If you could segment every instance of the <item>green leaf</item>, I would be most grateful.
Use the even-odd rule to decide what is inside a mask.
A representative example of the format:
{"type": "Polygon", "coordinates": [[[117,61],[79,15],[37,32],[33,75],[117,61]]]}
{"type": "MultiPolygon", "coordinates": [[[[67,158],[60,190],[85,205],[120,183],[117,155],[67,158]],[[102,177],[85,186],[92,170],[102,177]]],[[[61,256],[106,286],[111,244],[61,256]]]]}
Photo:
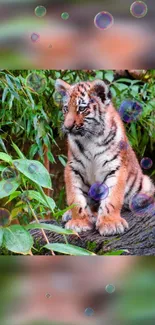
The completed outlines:
{"type": "Polygon", "coordinates": [[[9,93],[9,88],[7,87],[5,87],[3,92],[2,99],[2,103],[4,103],[8,93],[9,93]]]}
{"type": "Polygon", "coordinates": [[[30,159],[32,159],[37,152],[38,150],[38,145],[37,144],[33,144],[30,149],[29,154],[30,159]]]}
{"type": "Polygon", "coordinates": [[[51,181],[50,176],[46,168],[40,162],[33,160],[23,159],[19,159],[17,160],[13,160],[13,162],[16,168],[28,178],[37,184],[45,188],[47,188],[51,189],[51,181]]]}
{"type": "Polygon", "coordinates": [[[30,224],[26,226],[25,225],[25,229],[29,230],[32,229],[42,229],[51,231],[59,234],[68,235],[75,235],[79,236],[78,235],[75,231],[62,228],[59,226],[49,224],[39,223],[33,223],[31,224],[30,224]]]}
{"type": "Polygon", "coordinates": [[[49,150],[47,153],[47,156],[50,162],[55,163],[56,162],[53,155],[49,150]]]}
{"type": "Polygon", "coordinates": [[[97,255],[93,253],[88,251],[89,250],[84,249],[80,247],[77,247],[73,245],[68,244],[56,243],[51,243],[44,246],[44,247],[50,250],[64,254],[67,254],[77,256],[84,256],[97,255]]]}
{"type": "Polygon", "coordinates": [[[25,156],[24,155],[13,141],[12,142],[12,146],[18,155],[21,159],[25,159],[25,156]]]}
{"type": "Polygon", "coordinates": [[[78,205],[76,204],[72,204],[72,205],[64,209],[53,214],[55,216],[53,217],[57,217],[61,216],[66,212],[76,206],[78,205]]]}
{"type": "Polygon", "coordinates": [[[45,194],[46,198],[47,202],[48,200],[49,205],[48,205],[46,201],[44,199],[41,194],[36,191],[30,190],[25,192],[28,193],[28,197],[31,199],[33,199],[40,203],[49,208],[49,206],[50,205],[52,212],[56,206],[56,205],[53,199],[50,197],[46,195],[45,194]]]}
{"type": "Polygon", "coordinates": [[[108,253],[103,254],[105,255],[103,256],[112,256],[110,255],[115,256],[120,255],[125,252],[129,253],[129,251],[125,249],[123,250],[112,251],[108,253]]]}
{"type": "Polygon", "coordinates": [[[1,180],[0,183],[0,199],[6,197],[7,197],[15,191],[16,191],[16,190],[19,186],[20,184],[16,181],[15,180],[9,181],[5,180],[1,180]]]}
{"type": "Polygon", "coordinates": [[[6,79],[9,87],[13,90],[14,90],[14,86],[10,79],[8,75],[6,73],[6,79]]]}
{"type": "Polygon", "coordinates": [[[2,246],[3,238],[4,231],[3,228],[0,228],[0,248],[2,246]]]}
{"type": "Polygon", "coordinates": [[[1,137],[0,140],[0,144],[2,148],[5,152],[7,155],[7,150],[3,140],[2,139],[1,137]]]}
{"type": "Polygon", "coordinates": [[[114,79],[114,71],[110,70],[106,70],[108,71],[106,72],[104,77],[106,77],[104,78],[110,82],[112,82],[114,79]]]}
{"type": "Polygon", "coordinates": [[[3,243],[7,249],[13,252],[18,253],[25,255],[29,254],[30,251],[33,245],[33,239],[29,232],[24,229],[25,228],[19,225],[13,225],[4,229],[4,238],[3,243]]]}
{"type": "Polygon", "coordinates": [[[12,93],[8,103],[9,105],[9,110],[11,110],[14,98],[14,95],[12,93]]]}
{"type": "Polygon", "coordinates": [[[16,191],[14,192],[10,195],[10,196],[9,200],[5,203],[5,205],[12,201],[14,198],[18,197],[21,193],[21,191],[16,191]]]}
{"type": "Polygon", "coordinates": [[[6,167],[6,166],[0,164],[0,172],[4,170],[6,167]]]}
{"type": "Polygon", "coordinates": [[[0,160],[5,161],[9,163],[12,163],[12,159],[10,155],[6,154],[7,153],[0,152],[0,160]]]}
{"type": "Polygon", "coordinates": [[[60,155],[59,154],[58,158],[62,165],[65,167],[67,163],[65,159],[60,155]]]}

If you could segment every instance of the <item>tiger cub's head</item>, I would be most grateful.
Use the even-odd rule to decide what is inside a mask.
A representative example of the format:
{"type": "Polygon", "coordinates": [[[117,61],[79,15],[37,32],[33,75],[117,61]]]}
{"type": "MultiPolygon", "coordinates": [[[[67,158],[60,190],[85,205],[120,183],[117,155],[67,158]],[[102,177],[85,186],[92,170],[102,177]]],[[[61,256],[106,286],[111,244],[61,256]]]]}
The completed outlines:
{"type": "Polygon", "coordinates": [[[106,111],[106,106],[109,105],[111,98],[111,94],[109,88],[106,83],[101,80],[96,80],[92,82],[82,82],[72,85],[70,85],[61,79],[57,79],[55,85],[56,91],[60,93],[62,97],[62,107],[64,118],[63,128],[63,132],[67,134],[78,135],[83,136],[87,134],[90,135],[96,134],[96,128],[98,131],[103,128],[104,118],[104,114],[106,111]]]}

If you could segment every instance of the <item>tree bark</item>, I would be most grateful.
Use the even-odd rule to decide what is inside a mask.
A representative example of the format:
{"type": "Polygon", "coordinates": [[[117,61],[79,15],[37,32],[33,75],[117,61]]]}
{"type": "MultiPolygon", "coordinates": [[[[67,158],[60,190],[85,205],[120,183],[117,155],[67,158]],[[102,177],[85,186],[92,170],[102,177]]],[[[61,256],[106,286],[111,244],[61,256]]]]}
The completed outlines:
{"type": "MultiPolygon", "coordinates": [[[[128,252],[123,252],[122,255],[155,255],[155,212],[151,215],[136,216],[130,211],[126,210],[122,210],[122,216],[128,221],[129,225],[129,230],[122,235],[108,236],[101,236],[94,228],[94,230],[81,233],[79,238],[73,235],[67,237],[69,245],[70,243],[79,247],[85,248],[99,255],[103,255],[107,253],[116,251],[121,250],[128,250],[128,252]]],[[[40,230],[30,230],[35,242],[34,247],[41,247],[46,244],[40,230]]],[[[50,243],[54,243],[58,242],[60,243],[64,243],[64,239],[63,236],[49,231],[45,231],[50,243]]],[[[43,249],[40,254],[43,255],[50,255],[50,251],[43,249]]],[[[52,220],[53,221],[44,221],[47,223],[58,225],[56,221],[52,220]]],[[[59,226],[65,227],[63,223],[59,223],[59,226]]]]}

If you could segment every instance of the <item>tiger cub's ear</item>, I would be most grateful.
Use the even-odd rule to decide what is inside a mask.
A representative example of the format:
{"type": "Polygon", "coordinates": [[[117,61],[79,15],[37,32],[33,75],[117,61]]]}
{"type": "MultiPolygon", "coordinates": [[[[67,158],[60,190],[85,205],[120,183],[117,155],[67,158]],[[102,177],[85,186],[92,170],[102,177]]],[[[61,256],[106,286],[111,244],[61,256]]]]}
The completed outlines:
{"type": "Polygon", "coordinates": [[[71,86],[66,82],[60,79],[57,79],[55,83],[55,90],[61,94],[63,96],[65,96],[68,90],[69,90],[71,86]]]}
{"type": "Polygon", "coordinates": [[[111,96],[111,92],[108,86],[104,81],[97,79],[98,80],[94,80],[91,84],[91,92],[93,92],[96,96],[100,97],[101,101],[104,103],[108,102],[109,100],[110,102],[111,96]]]}

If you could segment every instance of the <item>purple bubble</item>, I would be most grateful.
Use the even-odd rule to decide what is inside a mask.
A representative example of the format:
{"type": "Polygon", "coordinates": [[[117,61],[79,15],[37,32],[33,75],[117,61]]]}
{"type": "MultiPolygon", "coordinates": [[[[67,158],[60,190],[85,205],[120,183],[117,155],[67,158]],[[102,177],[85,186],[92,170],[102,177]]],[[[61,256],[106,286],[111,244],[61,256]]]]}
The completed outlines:
{"type": "Polygon", "coordinates": [[[31,41],[33,42],[35,42],[39,41],[40,37],[40,35],[36,33],[32,33],[31,36],[31,41]]]}
{"type": "Polygon", "coordinates": [[[94,21],[94,23],[96,27],[102,30],[106,30],[112,26],[114,22],[114,18],[113,17],[109,12],[103,11],[99,13],[95,16],[94,21]]]}
{"type": "Polygon", "coordinates": [[[130,8],[130,11],[133,16],[137,18],[143,18],[147,13],[148,9],[146,3],[145,3],[142,1],[136,1],[133,3],[132,4],[130,8]]]}
{"type": "Polygon", "coordinates": [[[90,197],[96,201],[98,201],[102,199],[104,199],[108,196],[109,192],[109,189],[107,185],[106,184],[102,184],[97,182],[98,183],[95,183],[91,186],[89,190],[88,195],[90,197]]]}
{"type": "Polygon", "coordinates": [[[137,102],[130,100],[124,100],[121,104],[119,109],[119,113],[121,117],[124,122],[129,123],[133,121],[136,121],[139,116],[142,112],[142,105],[137,102]]]}
{"type": "Polygon", "coordinates": [[[138,194],[134,195],[130,204],[130,208],[133,213],[138,216],[149,215],[149,214],[152,215],[152,213],[155,213],[155,202],[154,198],[143,193],[138,194]]]}
{"type": "Polygon", "coordinates": [[[145,157],[141,160],[140,164],[143,169],[150,169],[152,167],[153,163],[151,159],[147,157],[145,157]]]}
{"type": "Polygon", "coordinates": [[[121,140],[119,143],[119,146],[120,150],[127,150],[128,148],[128,143],[125,141],[121,140]]]}

